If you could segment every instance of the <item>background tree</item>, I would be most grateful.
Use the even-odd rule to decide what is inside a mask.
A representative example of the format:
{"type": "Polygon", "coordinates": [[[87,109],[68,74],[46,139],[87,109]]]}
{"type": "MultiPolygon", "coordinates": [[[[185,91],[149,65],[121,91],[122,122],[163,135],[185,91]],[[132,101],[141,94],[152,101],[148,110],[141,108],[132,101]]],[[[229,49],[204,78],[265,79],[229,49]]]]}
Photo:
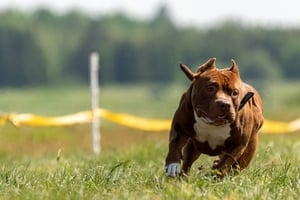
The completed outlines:
{"type": "Polygon", "coordinates": [[[0,12],[0,86],[10,86],[71,83],[88,83],[89,79],[88,59],[91,52],[97,50],[100,54],[101,64],[100,79],[102,83],[138,83],[142,82],[149,83],[171,83],[186,80],[178,68],[178,63],[185,63],[195,70],[197,66],[204,62],[211,57],[217,57],[217,67],[225,67],[230,65],[230,59],[234,58],[237,61],[244,79],[252,80],[256,83],[263,81],[274,81],[284,79],[298,79],[300,75],[300,34],[298,28],[276,28],[253,26],[248,26],[238,21],[230,20],[212,27],[181,27],[174,24],[168,12],[168,8],[162,5],[152,19],[146,20],[133,19],[119,12],[113,15],[89,16],[78,11],[73,11],[63,14],[58,14],[46,9],[41,9],[26,14],[19,11],[8,10],[0,12]]]}
{"type": "Polygon", "coordinates": [[[48,81],[47,73],[46,72],[44,56],[40,48],[36,43],[33,33],[30,31],[25,30],[21,30],[16,27],[11,27],[7,26],[3,27],[1,25],[0,30],[0,86],[8,85],[9,86],[22,86],[40,84],[46,84],[48,81]]]}

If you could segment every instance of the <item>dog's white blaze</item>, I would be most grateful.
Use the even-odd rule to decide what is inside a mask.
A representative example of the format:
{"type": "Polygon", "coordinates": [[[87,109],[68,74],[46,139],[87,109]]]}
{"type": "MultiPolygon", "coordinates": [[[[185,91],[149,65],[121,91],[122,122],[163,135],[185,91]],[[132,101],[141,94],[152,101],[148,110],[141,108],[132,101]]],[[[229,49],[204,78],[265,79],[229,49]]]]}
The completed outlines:
{"type": "Polygon", "coordinates": [[[230,137],[230,123],[218,126],[211,125],[207,123],[206,123],[204,118],[199,118],[194,112],[196,123],[195,121],[194,127],[195,133],[196,131],[196,138],[194,138],[200,142],[205,142],[207,141],[210,147],[214,150],[219,145],[224,145],[225,140],[230,137]]]}

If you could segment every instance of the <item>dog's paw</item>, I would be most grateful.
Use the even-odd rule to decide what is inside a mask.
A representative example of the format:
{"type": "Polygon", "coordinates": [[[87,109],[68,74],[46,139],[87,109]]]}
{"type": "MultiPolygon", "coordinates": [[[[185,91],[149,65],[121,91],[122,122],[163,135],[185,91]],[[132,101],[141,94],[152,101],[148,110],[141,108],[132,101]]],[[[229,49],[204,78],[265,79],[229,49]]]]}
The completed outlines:
{"type": "Polygon", "coordinates": [[[178,163],[171,163],[165,167],[166,172],[168,177],[175,177],[179,175],[181,170],[180,169],[180,164],[178,163]]]}
{"type": "Polygon", "coordinates": [[[212,169],[215,170],[213,169],[218,169],[220,165],[221,161],[220,163],[220,160],[214,160],[213,163],[212,169]]]}

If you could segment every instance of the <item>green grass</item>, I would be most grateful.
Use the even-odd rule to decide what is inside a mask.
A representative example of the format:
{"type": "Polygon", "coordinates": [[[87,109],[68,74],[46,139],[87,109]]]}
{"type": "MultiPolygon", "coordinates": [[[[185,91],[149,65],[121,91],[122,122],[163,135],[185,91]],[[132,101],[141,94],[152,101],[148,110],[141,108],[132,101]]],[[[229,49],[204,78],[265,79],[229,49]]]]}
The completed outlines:
{"type": "MultiPolygon", "coordinates": [[[[19,112],[17,113],[27,112],[46,115],[60,115],[72,113],[90,109],[90,92],[88,86],[65,86],[61,87],[39,88],[5,89],[0,89],[0,111],[3,112],[19,112]]],[[[127,112],[140,115],[147,117],[160,117],[171,118],[174,110],[177,106],[179,99],[185,88],[181,86],[175,86],[159,87],[148,85],[140,85],[136,86],[132,85],[122,85],[118,86],[105,86],[100,89],[100,107],[108,109],[117,112],[127,112]]]]}
{"type": "MultiPolygon", "coordinates": [[[[299,133],[284,135],[261,135],[258,151],[250,166],[237,175],[231,174],[223,179],[216,179],[210,168],[214,158],[203,155],[193,166],[190,177],[183,179],[170,179],[166,177],[163,169],[168,143],[168,132],[156,133],[139,131],[128,128],[103,120],[101,129],[102,133],[102,153],[98,156],[91,154],[90,124],[65,127],[24,127],[16,128],[9,124],[0,128],[0,199],[247,199],[298,199],[300,194],[300,137],[299,133]],[[201,172],[196,168],[203,166],[201,172]],[[63,152],[57,156],[58,150],[63,152]]],[[[1,112],[29,112],[51,116],[67,114],[90,109],[89,88],[82,86],[65,86],[60,88],[55,87],[47,88],[0,89],[0,108],[1,112]]],[[[153,86],[128,86],[106,86],[101,89],[100,106],[116,112],[125,112],[145,117],[170,119],[176,108],[184,87],[176,86],[160,88],[153,86]]],[[[270,119],[289,120],[299,117],[299,83],[288,83],[263,92],[266,117],[270,119]]]]}
{"type": "Polygon", "coordinates": [[[80,86],[62,86],[64,87],[34,88],[6,89],[0,89],[0,111],[3,112],[31,113],[47,115],[59,115],[72,113],[91,108],[90,107],[90,96],[88,87],[80,86]]]}
{"type": "Polygon", "coordinates": [[[270,83],[266,87],[265,91],[261,92],[263,99],[266,117],[273,119],[284,120],[292,120],[296,118],[300,117],[300,82],[298,81],[292,81],[290,82],[283,82],[277,83],[279,82],[270,83]]]}
{"type": "Polygon", "coordinates": [[[293,139],[299,139],[295,134],[288,140],[283,136],[272,137],[263,135],[257,154],[249,167],[237,175],[231,174],[223,179],[216,179],[209,169],[213,159],[203,155],[194,166],[190,177],[183,179],[172,179],[165,177],[163,169],[163,162],[167,150],[165,142],[139,144],[130,148],[113,151],[104,151],[100,156],[78,153],[65,155],[63,151],[58,159],[56,154],[41,155],[33,157],[29,155],[24,156],[6,157],[1,157],[0,174],[0,199],[250,199],[298,199],[300,192],[300,176],[299,172],[300,154],[300,142],[293,142],[293,139]],[[205,167],[200,171],[196,170],[199,165],[205,167]]]}

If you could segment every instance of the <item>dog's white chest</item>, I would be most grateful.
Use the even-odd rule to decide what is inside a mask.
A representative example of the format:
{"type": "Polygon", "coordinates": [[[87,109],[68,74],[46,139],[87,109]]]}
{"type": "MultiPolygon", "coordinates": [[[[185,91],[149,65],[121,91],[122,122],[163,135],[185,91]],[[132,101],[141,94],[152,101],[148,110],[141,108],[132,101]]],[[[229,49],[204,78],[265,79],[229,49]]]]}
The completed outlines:
{"type": "Polygon", "coordinates": [[[194,129],[196,133],[196,135],[195,139],[200,142],[206,142],[206,140],[213,151],[219,144],[220,146],[224,145],[225,140],[230,137],[230,124],[220,125],[222,126],[216,126],[205,123],[201,118],[195,116],[196,120],[196,122],[194,125],[194,129]]]}

